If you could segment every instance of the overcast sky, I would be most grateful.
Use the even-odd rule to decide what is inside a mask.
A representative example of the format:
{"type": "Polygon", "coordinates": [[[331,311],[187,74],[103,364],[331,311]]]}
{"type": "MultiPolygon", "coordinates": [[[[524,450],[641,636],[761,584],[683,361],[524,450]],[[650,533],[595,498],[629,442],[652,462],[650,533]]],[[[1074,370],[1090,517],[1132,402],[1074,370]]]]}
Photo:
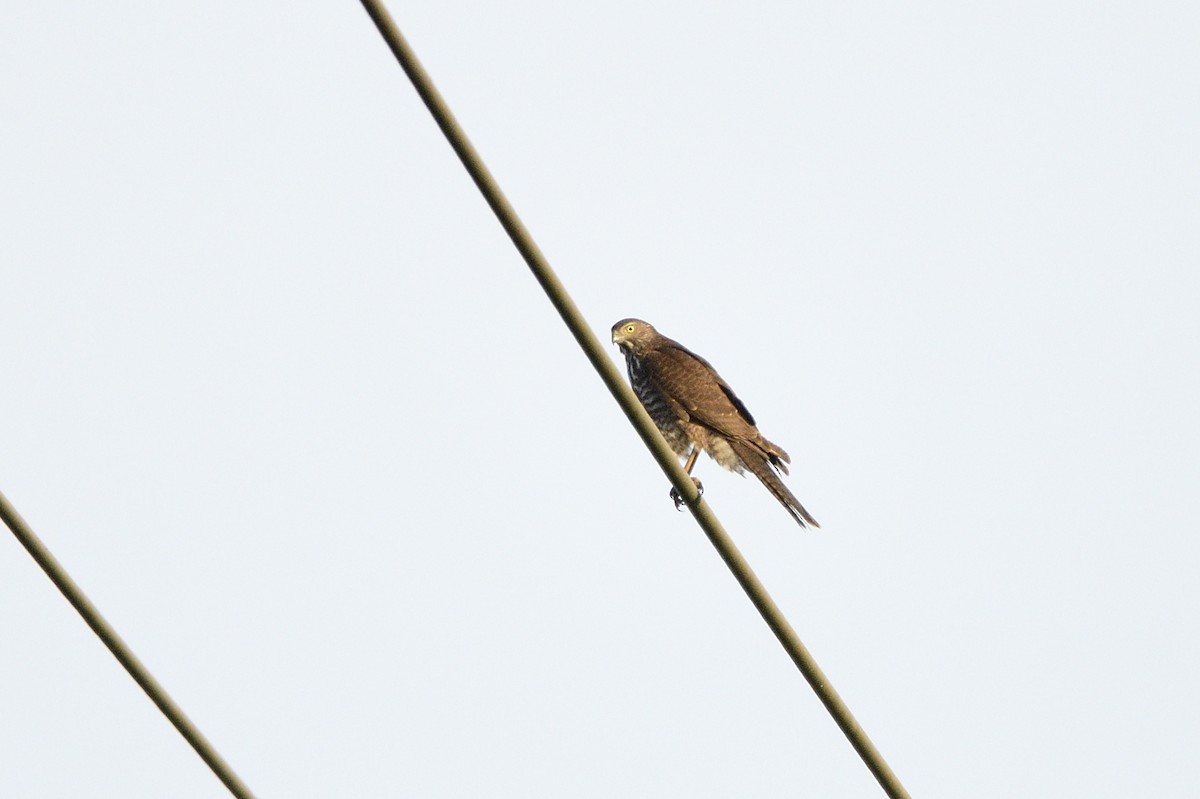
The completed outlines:
{"type": "MultiPolygon", "coordinates": [[[[674,512],[665,480],[503,234],[358,3],[10,3],[0,27],[0,366],[0,488],[259,797],[876,797],[880,790],[688,515],[674,512]]],[[[802,532],[758,483],[699,462],[709,501],[837,688],[914,797],[1194,797],[1200,699],[1200,524],[1200,7],[1193,3],[561,3],[532,2],[392,2],[391,11],[598,335],[624,316],[643,317],[713,362],[795,464],[788,484],[823,526],[802,532]]],[[[8,534],[0,539],[0,797],[222,797],[225,791],[8,534]]]]}

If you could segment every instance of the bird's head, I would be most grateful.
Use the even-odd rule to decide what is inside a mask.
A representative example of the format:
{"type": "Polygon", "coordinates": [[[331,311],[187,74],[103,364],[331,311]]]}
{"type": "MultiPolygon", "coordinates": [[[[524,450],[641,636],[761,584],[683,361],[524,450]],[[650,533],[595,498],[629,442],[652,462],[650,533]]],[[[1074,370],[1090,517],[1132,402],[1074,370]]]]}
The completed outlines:
{"type": "Polygon", "coordinates": [[[639,319],[627,318],[616,323],[612,328],[612,340],[619,348],[637,353],[646,345],[658,337],[658,333],[652,325],[639,319]]]}

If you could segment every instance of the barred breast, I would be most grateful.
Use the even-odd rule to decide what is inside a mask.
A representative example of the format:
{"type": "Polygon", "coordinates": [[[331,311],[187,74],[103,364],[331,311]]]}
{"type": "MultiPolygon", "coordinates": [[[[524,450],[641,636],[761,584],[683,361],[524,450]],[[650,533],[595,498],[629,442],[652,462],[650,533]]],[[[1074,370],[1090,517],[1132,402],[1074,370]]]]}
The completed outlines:
{"type": "Polygon", "coordinates": [[[680,456],[686,456],[692,447],[683,424],[668,404],[665,398],[655,388],[639,359],[627,349],[624,350],[631,386],[643,406],[671,448],[680,456]]]}

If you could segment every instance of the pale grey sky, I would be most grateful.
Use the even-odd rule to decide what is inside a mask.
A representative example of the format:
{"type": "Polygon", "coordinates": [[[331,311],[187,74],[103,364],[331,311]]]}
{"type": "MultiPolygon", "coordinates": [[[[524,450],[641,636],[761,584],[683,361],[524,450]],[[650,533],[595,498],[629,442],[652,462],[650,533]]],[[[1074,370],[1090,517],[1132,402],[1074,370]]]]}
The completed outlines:
{"type": "MultiPolygon", "coordinates": [[[[879,790],[689,517],[671,509],[667,484],[545,300],[357,2],[14,5],[0,29],[0,267],[3,271],[0,487],[259,797],[874,797],[879,790]]],[[[708,500],[914,797],[1191,797],[1198,735],[1200,402],[1200,8],[1191,3],[811,4],[412,2],[390,9],[596,331],[627,315],[642,316],[712,361],[796,463],[789,484],[824,527],[801,532],[758,484],[699,463],[708,500]]],[[[225,797],[226,793],[7,533],[0,556],[0,797],[225,797]]]]}

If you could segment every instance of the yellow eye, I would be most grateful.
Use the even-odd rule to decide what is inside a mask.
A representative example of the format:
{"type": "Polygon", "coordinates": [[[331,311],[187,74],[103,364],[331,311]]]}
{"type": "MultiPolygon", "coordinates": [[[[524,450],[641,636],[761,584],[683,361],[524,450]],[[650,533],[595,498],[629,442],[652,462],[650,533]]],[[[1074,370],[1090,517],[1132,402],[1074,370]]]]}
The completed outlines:
{"type": "Polygon", "coordinates": [[[633,324],[628,324],[630,325],[626,325],[625,330],[626,333],[633,333],[637,327],[633,324]]]}

